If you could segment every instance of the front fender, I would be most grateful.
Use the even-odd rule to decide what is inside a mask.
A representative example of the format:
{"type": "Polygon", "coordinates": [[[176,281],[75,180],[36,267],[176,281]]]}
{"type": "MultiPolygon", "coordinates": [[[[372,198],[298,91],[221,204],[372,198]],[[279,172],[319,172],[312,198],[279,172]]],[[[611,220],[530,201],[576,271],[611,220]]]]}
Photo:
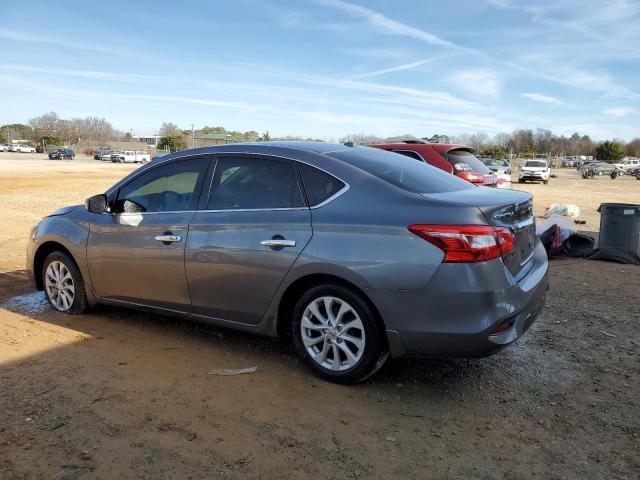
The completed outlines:
{"type": "Polygon", "coordinates": [[[90,224],[90,214],[83,209],[76,209],[68,215],[46,217],[33,229],[27,245],[27,271],[32,285],[36,288],[36,279],[41,273],[37,271],[36,260],[40,260],[43,247],[48,251],[54,248],[56,244],[60,245],[69,252],[82,274],[88,299],[93,303],[94,296],[90,280],[86,254],[86,247],[88,239],[90,224]]]}

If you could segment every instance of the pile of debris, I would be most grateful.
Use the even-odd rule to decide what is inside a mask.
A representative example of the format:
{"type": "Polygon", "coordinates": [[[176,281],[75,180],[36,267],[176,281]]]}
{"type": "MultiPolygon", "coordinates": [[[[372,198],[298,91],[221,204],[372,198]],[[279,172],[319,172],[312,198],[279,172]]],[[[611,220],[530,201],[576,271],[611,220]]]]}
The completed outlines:
{"type": "Polygon", "coordinates": [[[536,230],[550,258],[559,257],[575,257],[593,260],[601,260],[640,265],[640,205],[604,203],[597,209],[601,216],[600,231],[597,248],[594,249],[595,243],[595,238],[587,234],[578,232],[575,224],[580,222],[575,220],[580,216],[580,209],[577,205],[569,204],[555,204],[548,206],[544,214],[545,219],[537,225],[536,230]]]}

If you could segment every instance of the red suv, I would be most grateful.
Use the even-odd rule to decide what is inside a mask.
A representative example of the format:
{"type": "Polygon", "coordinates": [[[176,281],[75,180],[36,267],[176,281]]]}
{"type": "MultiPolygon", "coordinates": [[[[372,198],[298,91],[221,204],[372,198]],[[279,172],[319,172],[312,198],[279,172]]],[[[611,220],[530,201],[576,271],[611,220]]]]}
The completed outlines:
{"type": "Polygon", "coordinates": [[[452,144],[433,144],[412,140],[399,143],[383,144],[371,144],[367,146],[398,153],[427,163],[457,176],[477,185],[496,187],[498,182],[497,177],[490,169],[474,156],[475,149],[467,146],[452,144]]]}

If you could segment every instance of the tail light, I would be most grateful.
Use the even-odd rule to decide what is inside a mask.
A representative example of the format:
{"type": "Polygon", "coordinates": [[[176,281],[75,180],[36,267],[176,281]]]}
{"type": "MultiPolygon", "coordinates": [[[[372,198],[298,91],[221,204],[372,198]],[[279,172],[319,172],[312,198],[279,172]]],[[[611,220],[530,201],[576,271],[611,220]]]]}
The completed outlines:
{"type": "Polygon", "coordinates": [[[464,171],[456,174],[459,177],[472,183],[484,183],[485,176],[484,174],[471,171],[464,171]]]}
{"type": "Polygon", "coordinates": [[[515,249],[515,241],[513,235],[509,229],[502,227],[496,227],[485,225],[431,225],[415,224],[408,227],[409,231],[428,241],[444,251],[444,262],[481,262],[504,256],[515,249]]]}

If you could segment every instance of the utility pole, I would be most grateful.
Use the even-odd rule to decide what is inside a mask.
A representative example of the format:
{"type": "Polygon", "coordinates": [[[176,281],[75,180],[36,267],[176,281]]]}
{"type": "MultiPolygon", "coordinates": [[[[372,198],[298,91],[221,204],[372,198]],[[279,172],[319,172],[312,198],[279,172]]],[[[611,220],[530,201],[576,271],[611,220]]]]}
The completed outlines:
{"type": "Polygon", "coordinates": [[[192,140],[191,144],[191,148],[195,148],[195,142],[194,129],[194,125],[192,122],[191,126],[192,140]]]}

